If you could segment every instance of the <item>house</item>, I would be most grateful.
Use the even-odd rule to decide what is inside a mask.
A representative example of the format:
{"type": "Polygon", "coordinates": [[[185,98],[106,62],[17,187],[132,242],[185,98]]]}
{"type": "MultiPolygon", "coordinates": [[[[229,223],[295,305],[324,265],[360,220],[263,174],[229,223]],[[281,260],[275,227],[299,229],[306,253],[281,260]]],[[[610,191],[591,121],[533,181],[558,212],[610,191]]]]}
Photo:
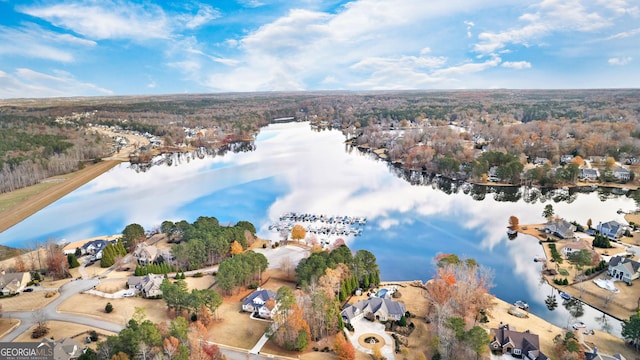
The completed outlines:
{"type": "Polygon", "coordinates": [[[370,312],[378,321],[396,320],[400,320],[403,315],[405,315],[406,309],[404,304],[387,298],[373,297],[365,300],[361,300],[354,304],[348,305],[342,310],[341,315],[345,322],[350,323],[363,317],[370,312]]]}
{"type": "Polygon", "coordinates": [[[619,240],[625,234],[627,230],[626,226],[614,220],[603,223],[599,223],[596,228],[603,236],[605,236],[611,240],[619,240]]]}
{"type": "Polygon", "coordinates": [[[501,180],[498,176],[497,170],[498,168],[497,166],[493,166],[489,169],[488,174],[488,180],[494,182],[498,182],[501,180]]]}
{"type": "Polygon", "coordinates": [[[164,276],[157,274],[149,274],[144,276],[129,276],[127,283],[129,289],[135,289],[141,293],[143,297],[148,298],[153,298],[158,297],[162,295],[162,291],[160,290],[160,286],[164,280],[164,276]]]}
{"type": "Polygon", "coordinates": [[[623,281],[630,285],[633,279],[634,280],[640,277],[640,263],[631,259],[620,256],[615,256],[610,259],[608,267],[607,274],[615,280],[623,281]]]}
{"type": "Polygon", "coordinates": [[[148,245],[145,243],[137,244],[132,254],[134,258],[136,258],[139,265],[148,265],[153,263],[157,261],[160,254],[159,250],[156,246],[152,245],[148,245]]]}
{"type": "Polygon", "coordinates": [[[593,168],[580,168],[580,171],[579,178],[584,181],[597,181],[600,175],[598,170],[593,168]]]}
{"type": "Polygon", "coordinates": [[[574,156],[574,155],[567,154],[563,154],[562,156],[561,154],[560,163],[563,164],[568,164],[573,160],[574,156]]]}
{"type": "Polygon", "coordinates": [[[537,157],[533,160],[533,164],[536,165],[544,165],[550,161],[546,158],[542,157],[537,157]]]}
{"type": "Polygon", "coordinates": [[[570,254],[584,250],[592,251],[591,246],[588,244],[583,240],[575,240],[577,241],[572,241],[567,243],[562,249],[561,251],[565,258],[567,258],[570,254]]]}
{"type": "Polygon", "coordinates": [[[272,318],[276,310],[276,305],[271,308],[267,305],[268,300],[272,299],[275,300],[277,294],[272,291],[264,289],[258,289],[252,293],[243,301],[242,306],[242,310],[248,312],[254,313],[257,312],[260,317],[265,318],[272,318]]]}
{"type": "Polygon", "coordinates": [[[539,335],[531,333],[528,329],[524,332],[519,332],[514,329],[512,330],[508,324],[502,325],[502,323],[498,329],[491,329],[491,341],[489,344],[490,349],[493,353],[502,354],[510,354],[514,357],[519,357],[532,360],[549,360],[549,358],[540,351],[539,335]]]}
{"type": "Polygon", "coordinates": [[[554,220],[547,222],[542,229],[545,232],[553,235],[558,237],[562,239],[568,239],[574,237],[574,231],[576,230],[576,226],[567,221],[563,219],[554,219],[554,220]]]}
{"type": "Polygon", "coordinates": [[[103,250],[107,245],[111,243],[110,241],[106,240],[94,240],[86,243],[81,246],[80,248],[83,255],[95,255],[103,250]]]}
{"type": "Polygon", "coordinates": [[[54,341],[53,339],[43,338],[42,343],[47,344],[53,348],[53,360],[74,360],[79,358],[85,351],[85,346],[78,341],[70,338],[63,338],[63,339],[54,341]]]}
{"type": "Polygon", "coordinates": [[[32,279],[30,272],[10,273],[5,273],[3,269],[0,273],[0,290],[2,293],[2,295],[16,294],[22,291],[32,279]]]}
{"type": "Polygon", "coordinates": [[[618,168],[612,169],[612,174],[616,179],[617,180],[621,182],[628,182],[631,178],[631,171],[625,168],[621,167],[616,167],[618,168]]]}

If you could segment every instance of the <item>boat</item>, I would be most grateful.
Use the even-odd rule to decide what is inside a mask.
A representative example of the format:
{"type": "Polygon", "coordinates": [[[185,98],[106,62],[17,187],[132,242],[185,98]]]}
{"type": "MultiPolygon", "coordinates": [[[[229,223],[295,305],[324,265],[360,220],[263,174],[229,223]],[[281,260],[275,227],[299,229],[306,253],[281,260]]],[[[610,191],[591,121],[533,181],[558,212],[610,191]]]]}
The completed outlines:
{"type": "Polygon", "coordinates": [[[533,261],[536,262],[544,262],[547,260],[544,257],[540,256],[536,256],[533,261]]]}
{"type": "Polygon", "coordinates": [[[527,302],[519,300],[515,302],[514,305],[515,306],[519,308],[524,310],[528,310],[529,307],[527,302]]]}
{"type": "Polygon", "coordinates": [[[564,292],[560,292],[560,294],[559,294],[562,299],[567,300],[571,300],[572,298],[572,296],[564,292]]]}

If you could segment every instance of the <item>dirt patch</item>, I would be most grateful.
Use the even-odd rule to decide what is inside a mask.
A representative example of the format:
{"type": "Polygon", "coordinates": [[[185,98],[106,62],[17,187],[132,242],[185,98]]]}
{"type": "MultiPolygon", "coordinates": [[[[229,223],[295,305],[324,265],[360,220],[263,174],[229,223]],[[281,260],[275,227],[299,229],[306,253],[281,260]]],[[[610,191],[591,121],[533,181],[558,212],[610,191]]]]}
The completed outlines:
{"type": "MultiPolygon", "coordinates": [[[[48,321],[47,324],[49,332],[46,337],[58,340],[65,338],[72,338],[83,343],[91,330],[95,330],[91,327],[73,323],[54,321],[48,321]]],[[[31,334],[35,326],[35,325],[17,337],[14,341],[19,342],[39,342],[43,338],[32,339],[31,334]]],[[[116,335],[114,333],[103,330],[98,331],[99,337],[99,341],[105,340],[106,336],[116,335]]]]}
{"type": "Polygon", "coordinates": [[[112,294],[127,288],[126,286],[127,282],[127,280],[121,279],[116,279],[118,280],[107,281],[99,283],[96,287],[96,290],[99,291],[110,294],[112,294]]]}
{"type": "Polygon", "coordinates": [[[121,325],[125,325],[134,313],[136,307],[144,308],[146,318],[155,323],[160,323],[168,320],[166,309],[166,303],[162,300],[145,299],[137,297],[114,299],[103,298],[95,295],[85,294],[79,294],[73,296],[62,303],[57,309],[60,312],[75,314],[107,320],[121,325]],[[109,301],[113,306],[113,312],[108,314],[104,311],[105,307],[109,301]]]}
{"type": "Polygon", "coordinates": [[[33,291],[35,292],[21,293],[13,297],[3,298],[0,302],[2,305],[2,309],[4,312],[15,311],[29,311],[39,309],[50,303],[52,301],[56,299],[60,294],[56,291],[33,291]],[[48,293],[53,296],[46,297],[48,293]]]}

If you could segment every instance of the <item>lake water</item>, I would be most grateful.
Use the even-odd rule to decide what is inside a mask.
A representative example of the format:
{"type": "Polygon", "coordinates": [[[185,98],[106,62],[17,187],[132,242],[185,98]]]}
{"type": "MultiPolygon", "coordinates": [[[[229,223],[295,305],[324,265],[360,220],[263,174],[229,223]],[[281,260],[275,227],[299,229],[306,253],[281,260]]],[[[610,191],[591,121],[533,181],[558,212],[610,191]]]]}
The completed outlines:
{"type": "MultiPolygon", "coordinates": [[[[532,312],[560,326],[572,321],[563,306],[550,313],[543,302],[553,289],[540,281],[540,265],[532,261],[535,255],[544,255],[540,246],[532,237],[520,236],[514,240],[507,240],[506,231],[509,216],[516,215],[522,224],[541,223],[544,205],[551,203],[559,216],[585,224],[590,217],[595,225],[600,221],[623,220],[616,210],[635,210],[635,202],[627,197],[598,192],[571,194],[554,194],[555,202],[550,194],[528,193],[521,189],[492,189],[464,186],[426,179],[420,174],[407,174],[344,144],[344,136],[338,131],[313,131],[307,123],[273,124],[262,129],[250,151],[228,152],[222,157],[191,153],[171,156],[169,164],[159,165],[143,170],[127,164],[120,165],[6,231],[0,234],[0,244],[21,247],[32,247],[49,239],[71,241],[92,237],[119,233],[127,224],[138,223],[149,229],[156,227],[164,220],[193,222],[198,216],[215,216],[223,224],[246,220],[255,224],[259,236],[278,240],[279,235],[267,227],[286,212],[358,216],[365,216],[368,221],[362,236],[348,239],[351,249],[368,249],[376,255],[384,280],[427,280],[434,272],[433,257],[440,253],[455,253],[462,257],[470,257],[494,271],[494,294],[507,301],[527,300],[532,312]]],[[[602,328],[595,319],[600,314],[587,308],[581,319],[596,328],[602,328]]],[[[619,322],[609,321],[613,326],[612,333],[619,333],[619,322]]]]}

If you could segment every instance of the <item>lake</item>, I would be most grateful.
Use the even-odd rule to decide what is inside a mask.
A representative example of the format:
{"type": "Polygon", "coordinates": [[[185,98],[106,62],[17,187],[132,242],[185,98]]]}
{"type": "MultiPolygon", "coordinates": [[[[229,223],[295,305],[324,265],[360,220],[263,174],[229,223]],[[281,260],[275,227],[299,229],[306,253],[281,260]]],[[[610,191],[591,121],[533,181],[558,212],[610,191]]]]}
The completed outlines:
{"type": "MultiPolygon", "coordinates": [[[[521,225],[545,222],[541,214],[545,205],[551,203],[559,216],[585,224],[590,217],[594,225],[601,221],[624,220],[617,210],[631,211],[637,206],[631,198],[600,191],[577,193],[561,190],[551,193],[543,193],[536,189],[474,187],[403,171],[345,144],[343,134],[337,131],[315,131],[306,123],[270,124],[261,130],[254,143],[217,156],[198,152],[158,157],[156,166],[144,167],[123,163],[13,227],[0,234],[0,245],[32,248],[48,240],[69,241],[119,233],[127,224],[138,223],[147,229],[157,228],[163,220],[193,222],[198,216],[215,216],[223,224],[246,220],[255,224],[260,237],[279,240],[278,234],[267,228],[284,213],[293,212],[366,217],[368,221],[361,236],[349,238],[347,242],[352,249],[368,249],[376,255],[384,280],[427,280],[435,272],[432,260],[438,253],[455,253],[462,257],[475,258],[480,264],[493,270],[495,286],[491,292],[509,302],[527,300],[532,312],[560,326],[565,326],[572,320],[562,306],[552,313],[545,308],[544,299],[553,290],[540,281],[540,265],[532,261],[535,255],[543,255],[541,247],[532,237],[522,236],[510,241],[505,234],[510,215],[518,216],[521,225]]],[[[599,314],[588,309],[581,321],[594,323],[599,314]]],[[[619,322],[615,322],[612,332],[619,334],[619,322]]]]}

